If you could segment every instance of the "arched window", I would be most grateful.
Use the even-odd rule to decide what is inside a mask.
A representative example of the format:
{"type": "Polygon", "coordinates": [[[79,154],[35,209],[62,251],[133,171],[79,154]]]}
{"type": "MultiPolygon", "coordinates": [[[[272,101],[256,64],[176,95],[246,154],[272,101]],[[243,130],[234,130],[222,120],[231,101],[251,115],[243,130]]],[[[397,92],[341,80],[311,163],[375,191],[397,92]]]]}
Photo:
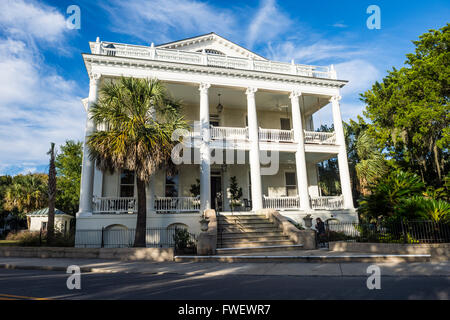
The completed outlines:
{"type": "Polygon", "coordinates": [[[104,228],[103,235],[103,246],[106,248],[114,248],[127,247],[131,247],[134,239],[126,226],[121,224],[113,224],[104,228]]]}
{"type": "Polygon", "coordinates": [[[180,229],[184,229],[188,230],[188,226],[186,224],[182,223],[174,223],[170,224],[167,228],[168,229],[174,229],[176,228],[180,229]]]}

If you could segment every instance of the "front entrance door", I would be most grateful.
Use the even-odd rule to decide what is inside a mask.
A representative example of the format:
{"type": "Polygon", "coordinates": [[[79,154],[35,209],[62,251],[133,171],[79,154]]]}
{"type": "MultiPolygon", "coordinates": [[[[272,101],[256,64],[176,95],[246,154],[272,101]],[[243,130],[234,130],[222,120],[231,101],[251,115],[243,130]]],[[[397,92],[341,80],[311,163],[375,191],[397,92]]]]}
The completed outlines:
{"type": "Polygon", "coordinates": [[[216,210],[217,211],[222,211],[223,205],[222,206],[223,201],[222,192],[222,185],[221,176],[219,175],[211,175],[211,208],[216,210]]]}

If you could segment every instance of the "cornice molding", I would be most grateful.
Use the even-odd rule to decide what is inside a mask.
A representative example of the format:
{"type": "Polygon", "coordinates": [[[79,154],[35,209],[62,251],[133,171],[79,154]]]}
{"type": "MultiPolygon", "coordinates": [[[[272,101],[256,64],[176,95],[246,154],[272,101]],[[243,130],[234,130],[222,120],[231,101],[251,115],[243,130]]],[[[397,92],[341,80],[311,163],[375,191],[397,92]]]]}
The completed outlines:
{"type": "Polygon", "coordinates": [[[198,74],[204,74],[225,76],[232,77],[239,79],[257,79],[291,83],[313,85],[322,87],[341,88],[349,81],[320,78],[316,78],[294,75],[274,73],[270,73],[252,70],[247,70],[226,68],[171,62],[122,57],[117,57],[85,53],[82,54],[85,64],[87,70],[90,76],[92,65],[121,67],[124,68],[142,68],[166,70],[181,71],[185,73],[198,74]]]}

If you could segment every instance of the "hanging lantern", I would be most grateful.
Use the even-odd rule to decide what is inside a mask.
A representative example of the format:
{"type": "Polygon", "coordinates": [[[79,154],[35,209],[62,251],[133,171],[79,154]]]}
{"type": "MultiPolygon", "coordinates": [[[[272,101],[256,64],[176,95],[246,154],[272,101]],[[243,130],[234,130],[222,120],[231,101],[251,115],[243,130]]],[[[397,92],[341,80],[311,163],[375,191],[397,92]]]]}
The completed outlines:
{"type": "Polygon", "coordinates": [[[221,104],[220,99],[221,94],[219,92],[218,96],[219,98],[219,102],[217,106],[216,107],[218,113],[221,113],[223,109],[223,105],[221,104]]]}

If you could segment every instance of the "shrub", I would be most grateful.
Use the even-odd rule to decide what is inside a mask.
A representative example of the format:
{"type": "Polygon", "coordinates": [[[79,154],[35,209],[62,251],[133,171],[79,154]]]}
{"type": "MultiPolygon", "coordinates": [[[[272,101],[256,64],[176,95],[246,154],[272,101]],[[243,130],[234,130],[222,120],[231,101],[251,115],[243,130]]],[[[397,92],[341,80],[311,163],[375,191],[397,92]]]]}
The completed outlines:
{"type": "MultiPolygon", "coordinates": [[[[43,246],[47,244],[47,233],[44,231],[41,232],[37,231],[23,231],[21,232],[13,233],[9,233],[5,240],[11,240],[18,241],[18,246],[43,246]]],[[[51,246],[60,247],[74,247],[74,234],[72,233],[68,234],[64,234],[55,230],[54,241],[51,246]]]]}
{"type": "Polygon", "coordinates": [[[187,248],[191,248],[195,247],[195,243],[191,240],[191,238],[190,234],[187,229],[181,228],[177,228],[176,227],[174,236],[173,236],[175,244],[175,248],[178,250],[182,250],[187,248]]]}
{"type": "MultiPolygon", "coordinates": [[[[360,206],[358,210],[364,221],[376,220],[380,218],[390,217],[395,215],[407,218],[415,218],[416,211],[402,210],[402,208],[405,204],[405,200],[411,197],[420,196],[424,190],[425,186],[421,180],[420,177],[413,173],[405,172],[397,170],[380,179],[377,183],[369,186],[370,195],[364,197],[363,196],[359,202],[360,206]]],[[[411,202],[407,205],[413,205],[411,202]]]]}
{"type": "Polygon", "coordinates": [[[38,231],[31,232],[29,231],[24,231],[20,232],[14,233],[9,233],[6,239],[7,240],[11,240],[18,241],[18,245],[23,246],[41,246],[46,236],[45,232],[41,233],[38,231]]]}

